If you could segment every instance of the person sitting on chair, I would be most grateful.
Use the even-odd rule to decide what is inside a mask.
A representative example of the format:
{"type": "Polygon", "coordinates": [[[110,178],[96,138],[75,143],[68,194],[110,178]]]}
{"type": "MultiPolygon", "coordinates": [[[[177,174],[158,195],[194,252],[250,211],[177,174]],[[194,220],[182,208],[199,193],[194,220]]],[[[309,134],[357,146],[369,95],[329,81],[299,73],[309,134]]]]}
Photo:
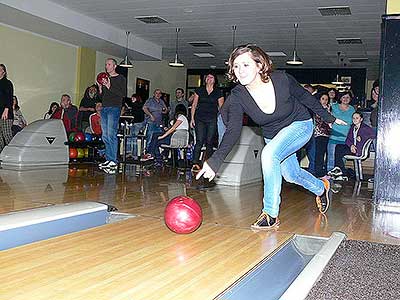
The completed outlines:
{"type": "Polygon", "coordinates": [[[60,106],[53,114],[51,117],[53,119],[61,119],[63,122],[67,134],[73,131],[77,131],[77,125],[78,108],[74,105],[72,104],[71,97],[67,94],[63,94],[61,97],[60,106]]]}
{"type": "Polygon", "coordinates": [[[361,112],[354,112],[352,117],[353,123],[351,126],[345,142],[345,144],[337,144],[335,151],[335,168],[330,171],[327,175],[333,176],[335,179],[340,180],[340,176],[348,176],[344,164],[344,156],[349,155],[362,156],[362,152],[364,145],[368,139],[372,139],[375,138],[375,134],[374,130],[363,122],[363,116],[361,112]]]}
{"type": "Polygon", "coordinates": [[[182,104],[178,104],[175,109],[175,121],[172,126],[168,129],[161,135],[157,137],[157,140],[153,139],[150,146],[152,149],[150,150],[154,151],[156,160],[156,165],[160,166],[162,164],[162,160],[160,152],[159,147],[164,144],[169,145],[171,142],[172,134],[178,131],[184,133],[184,137],[187,138],[189,128],[189,124],[188,120],[186,116],[187,112],[186,107],[182,104]]]}

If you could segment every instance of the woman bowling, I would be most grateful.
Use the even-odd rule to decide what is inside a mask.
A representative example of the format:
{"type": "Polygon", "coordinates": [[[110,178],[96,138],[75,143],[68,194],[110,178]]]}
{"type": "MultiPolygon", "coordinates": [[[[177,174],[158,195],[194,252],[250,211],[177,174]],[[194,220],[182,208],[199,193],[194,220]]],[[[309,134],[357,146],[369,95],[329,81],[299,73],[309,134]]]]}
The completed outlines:
{"type": "Polygon", "coordinates": [[[313,133],[313,123],[308,109],[319,115],[328,123],[346,124],[343,120],[337,119],[327,112],[316,99],[308,92],[291,76],[283,72],[272,71],[272,63],[268,55],[259,47],[252,45],[246,45],[235,48],[230,56],[228,75],[229,79],[239,84],[232,90],[227,108],[222,113],[227,128],[219,149],[205,162],[196,179],[202,176],[211,180],[215,177],[217,171],[239,138],[241,133],[243,113],[247,114],[258,124],[262,127],[264,139],[266,144],[262,152],[261,159],[264,182],[264,192],[262,212],[251,227],[255,229],[263,229],[268,230],[278,227],[280,223],[278,216],[279,212],[282,175],[287,182],[295,183],[302,186],[316,195],[316,203],[320,213],[325,213],[328,209],[331,199],[330,182],[326,179],[318,179],[300,167],[296,157],[296,151],[306,144],[313,133]]]}

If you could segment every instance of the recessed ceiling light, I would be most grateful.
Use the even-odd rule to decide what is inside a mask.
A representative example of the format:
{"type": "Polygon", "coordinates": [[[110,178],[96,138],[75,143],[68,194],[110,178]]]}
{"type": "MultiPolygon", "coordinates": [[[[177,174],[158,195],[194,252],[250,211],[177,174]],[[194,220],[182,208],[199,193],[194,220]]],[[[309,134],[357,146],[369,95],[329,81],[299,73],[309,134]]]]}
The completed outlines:
{"type": "Polygon", "coordinates": [[[349,6],[331,6],[329,7],[318,7],[318,9],[320,12],[322,16],[336,16],[351,15],[351,11],[349,6]]]}
{"type": "Polygon", "coordinates": [[[285,57],[287,56],[284,52],[280,51],[272,51],[270,52],[265,52],[271,57],[285,57]]]}
{"type": "Polygon", "coordinates": [[[336,38],[336,39],[339,45],[340,44],[362,44],[362,40],[359,38],[336,38]]]}
{"type": "Polygon", "coordinates": [[[185,8],[184,11],[184,13],[192,13],[193,11],[193,10],[189,8],[185,8]]]}
{"type": "Polygon", "coordinates": [[[187,43],[191,45],[194,47],[212,47],[213,45],[206,41],[192,41],[190,42],[187,43]]]}
{"type": "Polygon", "coordinates": [[[205,52],[207,53],[194,53],[194,55],[200,58],[211,58],[215,57],[215,55],[211,53],[205,52]]]}
{"type": "Polygon", "coordinates": [[[368,57],[355,57],[353,58],[349,58],[347,59],[351,62],[363,62],[368,61],[368,57]]]}
{"type": "Polygon", "coordinates": [[[168,21],[158,16],[136,16],[135,18],[138,20],[147,24],[167,23],[168,23],[168,21]]]}

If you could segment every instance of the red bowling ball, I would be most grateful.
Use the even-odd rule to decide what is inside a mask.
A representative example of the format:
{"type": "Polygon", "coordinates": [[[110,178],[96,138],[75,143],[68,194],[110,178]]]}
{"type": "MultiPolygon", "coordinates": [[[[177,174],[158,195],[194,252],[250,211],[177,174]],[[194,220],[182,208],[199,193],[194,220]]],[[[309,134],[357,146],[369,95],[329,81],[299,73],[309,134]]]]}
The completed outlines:
{"type": "Polygon", "coordinates": [[[102,85],[103,83],[103,79],[104,79],[108,78],[108,74],[106,72],[102,72],[98,74],[96,79],[99,84],[102,85]]]}
{"type": "Polygon", "coordinates": [[[74,142],[84,142],[85,140],[85,135],[81,132],[77,132],[76,134],[75,132],[74,138],[74,142]]]}
{"type": "Polygon", "coordinates": [[[185,196],[178,196],[169,201],[166,207],[164,214],[164,219],[167,226],[170,230],[176,233],[180,234],[184,234],[191,233],[198,229],[202,222],[202,211],[200,205],[193,199],[189,197],[185,196]]]}

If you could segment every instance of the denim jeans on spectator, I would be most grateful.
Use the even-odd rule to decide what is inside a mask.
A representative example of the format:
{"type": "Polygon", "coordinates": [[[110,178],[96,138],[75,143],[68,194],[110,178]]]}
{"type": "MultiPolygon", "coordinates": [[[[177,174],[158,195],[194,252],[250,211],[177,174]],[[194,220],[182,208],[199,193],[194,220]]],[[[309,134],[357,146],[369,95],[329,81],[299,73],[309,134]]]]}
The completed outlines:
{"type": "Polygon", "coordinates": [[[315,176],[320,177],[322,177],[327,174],[325,159],[325,157],[327,153],[327,146],[329,139],[329,137],[325,136],[319,136],[315,138],[315,176]]]}
{"type": "Polygon", "coordinates": [[[119,123],[120,113],[120,107],[104,107],[101,111],[101,116],[102,138],[105,145],[105,150],[106,160],[109,161],[118,162],[117,158],[118,146],[118,140],[117,136],[119,123]]]}
{"type": "Polygon", "coordinates": [[[157,143],[154,143],[155,147],[154,150],[152,149],[154,152],[154,156],[156,160],[156,162],[161,163],[162,163],[162,159],[160,151],[160,146],[164,144],[165,145],[169,145],[171,141],[172,134],[171,134],[166,137],[160,140],[158,138],[159,135],[154,135],[157,136],[157,143]]]}
{"type": "Polygon", "coordinates": [[[219,146],[222,140],[224,134],[226,130],[226,127],[223,121],[221,114],[218,114],[217,122],[218,138],[218,146],[219,146]]]}
{"type": "Polygon", "coordinates": [[[308,142],[313,133],[313,123],[311,119],[303,121],[296,121],[284,128],[272,139],[265,139],[266,144],[262,151],[261,157],[262,169],[264,181],[264,187],[263,210],[272,217],[277,217],[279,213],[279,209],[281,200],[280,196],[282,183],[282,176],[287,182],[299,184],[311,192],[316,195],[321,195],[324,191],[324,186],[323,182],[315,177],[307,171],[301,168],[296,156],[296,152],[308,142]]]}
{"type": "Polygon", "coordinates": [[[157,138],[162,132],[163,134],[163,130],[160,124],[151,122],[149,122],[148,125],[146,135],[146,153],[148,153],[154,156],[155,155],[154,150],[157,144],[157,138]]]}
{"type": "MultiPolygon", "coordinates": [[[[332,140],[329,140],[327,147],[327,170],[328,172],[334,168],[335,166],[335,150],[337,144],[338,146],[338,143],[333,143],[332,140]]],[[[344,144],[343,142],[342,144],[344,144]]]]}
{"type": "Polygon", "coordinates": [[[127,140],[126,149],[126,153],[131,154],[134,156],[139,156],[139,153],[137,153],[137,137],[141,129],[144,128],[145,124],[144,120],[143,122],[136,123],[132,124],[131,128],[130,129],[130,135],[128,139],[127,140]]]}
{"type": "Polygon", "coordinates": [[[207,159],[212,156],[213,150],[214,137],[216,132],[217,126],[217,120],[213,119],[207,122],[202,121],[195,119],[195,127],[196,139],[194,151],[194,156],[193,163],[198,165],[200,157],[201,149],[204,143],[206,146],[206,151],[205,155],[207,159]]]}
{"type": "Polygon", "coordinates": [[[308,171],[312,174],[315,175],[315,162],[316,150],[315,139],[313,135],[312,135],[309,141],[306,145],[305,147],[307,155],[307,157],[309,161],[308,171]]]}

